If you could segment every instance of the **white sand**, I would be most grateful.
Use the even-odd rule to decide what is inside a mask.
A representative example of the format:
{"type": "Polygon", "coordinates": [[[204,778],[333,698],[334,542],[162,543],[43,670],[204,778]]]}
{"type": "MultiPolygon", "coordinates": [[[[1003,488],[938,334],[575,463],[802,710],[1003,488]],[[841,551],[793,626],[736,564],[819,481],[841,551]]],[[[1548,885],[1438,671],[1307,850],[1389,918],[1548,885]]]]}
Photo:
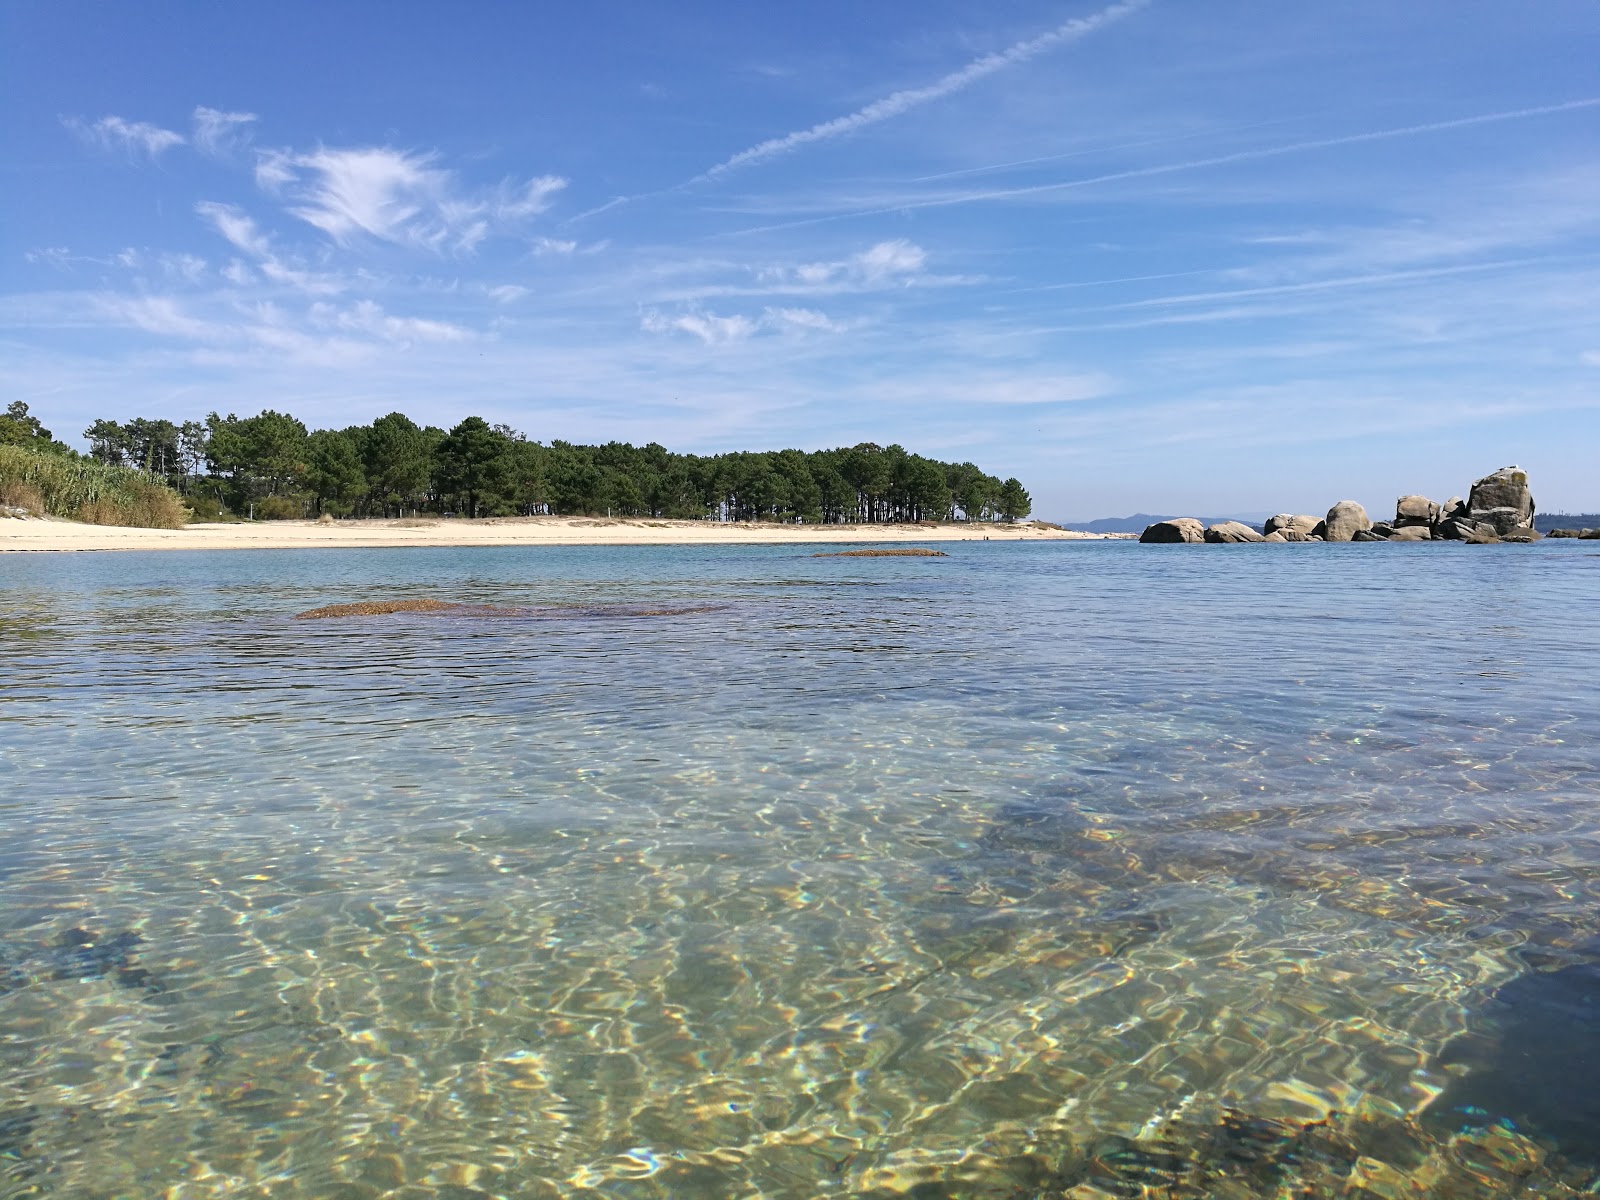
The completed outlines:
{"type": "Polygon", "coordinates": [[[54,519],[0,519],[0,552],[193,549],[214,550],[440,546],[789,543],[798,544],[874,543],[934,543],[989,540],[1002,541],[1093,540],[1098,536],[1026,524],[941,524],[808,526],[639,519],[599,519],[568,517],[496,518],[476,520],[422,518],[414,520],[354,520],[323,524],[310,521],[282,521],[241,524],[196,524],[174,531],[90,525],[54,519]]]}

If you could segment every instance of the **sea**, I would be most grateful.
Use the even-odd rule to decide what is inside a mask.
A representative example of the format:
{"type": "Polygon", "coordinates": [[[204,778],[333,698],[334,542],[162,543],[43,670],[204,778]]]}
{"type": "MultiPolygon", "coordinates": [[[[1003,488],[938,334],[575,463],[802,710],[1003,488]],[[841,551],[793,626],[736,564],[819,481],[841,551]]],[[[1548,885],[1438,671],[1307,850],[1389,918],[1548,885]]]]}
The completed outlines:
{"type": "Polygon", "coordinates": [[[1572,540],[1528,545],[1145,546],[1127,542],[959,543],[930,558],[813,557],[815,546],[556,547],[0,555],[0,1198],[704,1198],[1489,1197],[1592,1195],[1600,1168],[1600,552],[1572,540]],[[470,606],[442,612],[298,620],[323,604],[423,597],[470,606]]]}

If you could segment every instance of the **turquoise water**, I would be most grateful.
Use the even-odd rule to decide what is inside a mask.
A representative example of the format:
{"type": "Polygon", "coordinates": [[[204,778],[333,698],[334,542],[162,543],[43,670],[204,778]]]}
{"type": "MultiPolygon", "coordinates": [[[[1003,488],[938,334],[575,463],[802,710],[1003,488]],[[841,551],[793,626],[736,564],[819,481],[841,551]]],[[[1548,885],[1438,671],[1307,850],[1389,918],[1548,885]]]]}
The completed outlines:
{"type": "Polygon", "coordinates": [[[1505,1019],[1513,981],[1579,980],[1600,925],[1600,558],[1584,543],[1507,546],[1152,547],[1123,543],[974,544],[933,559],[818,559],[798,547],[636,547],[0,556],[0,1197],[561,1197],[1569,1195],[1600,1171],[1571,1069],[1600,1034],[1559,1003],[1534,1022],[1566,1050],[1529,1050],[1505,1019]],[[516,607],[516,615],[407,615],[297,622],[302,609],[380,595],[516,607]],[[1500,1102],[1512,1057],[1537,1093],[1500,1102]]]}

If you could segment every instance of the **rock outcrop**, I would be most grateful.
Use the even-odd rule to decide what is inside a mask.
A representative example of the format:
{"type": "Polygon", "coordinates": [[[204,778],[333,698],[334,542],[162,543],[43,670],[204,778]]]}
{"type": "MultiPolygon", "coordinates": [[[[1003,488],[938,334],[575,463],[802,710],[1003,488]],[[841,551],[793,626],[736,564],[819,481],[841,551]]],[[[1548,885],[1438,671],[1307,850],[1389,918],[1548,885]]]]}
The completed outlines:
{"type": "Polygon", "coordinates": [[[1418,527],[1430,529],[1439,519],[1441,506],[1422,495],[1413,494],[1399,497],[1396,504],[1396,514],[1392,524],[1395,529],[1418,527]]]}
{"type": "Polygon", "coordinates": [[[1284,532],[1288,540],[1297,540],[1287,536],[1292,531],[1308,536],[1313,533],[1321,522],[1320,518],[1310,515],[1284,513],[1269,517],[1264,526],[1264,533],[1284,532]]]}
{"type": "Polygon", "coordinates": [[[1157,522],[1147,527],[1140,536],[1140,543],[1203,543],[1205,530],[1201,522],[1194,518],[1181,517],[1157,522]]]}
{"type": "Polygon", "coordinates": [[[1515,466],[1503,468],[1474,482],[1469,493],[1466,516],[1475,524],[1489,526],[1501,537],[1533,534],[1533,521],[1536,509],[1528,484],[1527,473],[1515,466]]]}
{"type": "Polygon", "coordinates": [[[1328,512],[1325,522],[1326,528],[1323,539],[1329,542],[1347,542],[1352,541],[1357,531],[1370,531],[1372,524],[1363,506],[1354,500],[1344,500],[1335,504],[1328,512]]]}
{"type": "MultiPolygon", "coordinates": [[[[1533,525],[1536,510],[1525,470],[1511,465],[1475,481],[1466,500],[1454,496],[1440,505],[1422,494],[1406,494],[1397,498],[1393,521],[1372,521],[1362,505],[1350,499],[1337,502],[1322,519],[1305,514],[1277,513],[1266,520],[1260,533],[1240,521],[1221,521],[1207,527],[1195,518],[1175,518],[1151,523],[1139,538],[1142,543],[1281,543],[1293,541],[1362,542],[1459,541],[1473,544],[1528,543],[1541,540],[1533,525]]],[[[1570,538],[1600,538],[1600,531],[1561,529],[1550,536],[1570,538]]]]}
{"type": "Polygon", "coordinates": [[[1237,521],[1227,521],[1211,525],[1204,530],[1203,539],[1209,543],[1234,543],[1261,542],[1265,540],[1263,536],[1251,527],[1237,521]]]}

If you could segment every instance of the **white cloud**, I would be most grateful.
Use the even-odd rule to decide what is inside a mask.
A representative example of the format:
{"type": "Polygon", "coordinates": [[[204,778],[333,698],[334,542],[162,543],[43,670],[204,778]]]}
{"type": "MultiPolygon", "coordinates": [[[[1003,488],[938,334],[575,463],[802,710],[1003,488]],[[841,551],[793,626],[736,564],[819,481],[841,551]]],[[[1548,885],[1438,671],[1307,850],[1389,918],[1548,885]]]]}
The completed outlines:
{"type": "Polygon", "coordinates": [[[91,124],[78,118],[64,118],[63,123],[85,141],[110,151],[123,151],[133,158],[146,157],[153,161],[168,149],[185,144],[185,138],[176,132],[143,122],[130,121],[114,115],[108,115],[91,124]]]}
{"type": "Polygon", "coordinates": [[[923,268],[927,256],[923,249],[903,239],[879,243],[852,258],[847,265],[848,269],[867,282],[878,282],[895,277],[916,273],[923,268]]]}
{"type": "Polygon", "coordinates": [[[827,332],[841,332],[845,327],[818,310],[806,308],[786,307],[768,307],[764,312],[763,323],[770,326],[788,327],[827,332]]]}
{"type": "Polygon", "coordinates": [[[1600,107],[1600,96],[1560,103],[1510,110],[1253,149],[1171,163],[1134,168],[1056,182],[1006,188],[956,192],[932,196],[904,195],[871,207],[853,207],[803,219],[748,229],[744,233],[765,232],[861,217],[1046,196],[1103,184],[1155,177],[1371,143],[1600,107]]]}
{"type": "Polygon", "coordinates": [[[905,239],[895,239],[878,243],[865,250],[840,260],[814,262],[791,267],[771,267],[759,273],[763,281],[779,285],[799,285],[798,290],[832,291],[873,289],[892,286],[905,286],[920,278],[928,256],[924,249],[905,239]]]}
{"type": "Polygon", "coordinates": [[[447,322],[423,318],[391,316],[373,300],[362,300],[346,310],[324,303],[312,304],[308,316],[315,326],[368,334],[393,343],[426,342],[457,342],[469,340],[473,336],[470,330],[447,322]]]}
{"type": "Polygon", "coordinates": [[[248,131],[243,127],[258,120],[254,113],[227,112],[199,105],[193,112],[193,141],[197,150],[212,157],[222,157],[249,140],[248,131]]]}
{"type": "Polygon", "coordinates": [[[529,295],[531,290],[520,285],[504,284],[488,288],[486,294],[491,298],[500,303],[510,303],[529,295]]]}
{"type": "Polygon", "coordinates": [[[1047,51],[1079,39],[1146,6],[1149,0],[1126,0],[1087,17],[1071,20],[1044,34],[1016,43],[1001,51],[982,56],[929,85],[897,91],[850,114],[759,143],[708,169],[692,182],[708,181],[735,169],[776,158],[806,144],[828,140],[903,114],[910,109],[949,96],[992,74],[1034,58],[1047,51]]]}
{"type": "Polygon", "coordinates": [[[570,255],[576,252],[578,248],[578,242],[571,240],[556,239],[547,237],[537,237],[532,244],[533,253],[540,256],[551,255],[570,255]]]}
{"type": "Polygon", "coordinates": [[[651,333],[685,333],[696,337],[708,345],[742,341],[764,331],[781,333],[793,331],[838,333],[847,328],[819,310],[800,307],[767,307],[755,318],[740,314],[722,316],[695,308],[674,316],[652,309],[645,312],[641,319],[641,329],[651,333]]]}
{"type": "Polygon", "coordinates": [[[387,147],[321,148],[307,154],[275,149],[259,152],[254,173],[258,186],[270,194],[288,196],[289,212],[345,246],[363,238],[443,252],[470,253],[490,234],[513,229],[548,210],[555,194],[567,185],[563,178],[541,175],[520,184],[504,183],[490,189],[463,190],[454,172],[438,165],[436,155],[387,147]]]}
{"type": "Polygon", "coordinates": [[[209,201],[200,201],[195,206],[196,212],[210,221],[220,234],[235,247],[256,258],[263,259],[271,256],[270,240],[259,230],[254,220],[235,206],[209,201]]]}
{"type": "MultiPolygon", "coordinates": [[[[406,233],[414,220],[428,210],[436,210],[448,191],[448,174],[432,166],[430,157],[381,147],[346,150],[323,149],[293,160],[294,166],[308,170],[314,179],[301,192],[306,202],[290,211],[343,244],[360,232],[385,241],[411,240],[406,233]]],[[[421,233],[424,240],[436,240],[434,232],[421,233]]]]}
{"type": "MultiPolygon", "coordinates": [[[[196,203],[196,211],[208,220],[227,241],[256,260],[257,268],[266,279],[310,294],[331,295],[345,290],[347,284],[338,277],[312,271],[284,262],[274,251],[269,237],[260,230],[253,218],[234,206],[208,201],[196,203]]],[[[232,281],[242,286],[253,278],[243,264],[237,264],[224,273],[232,281]]]]}
{"type": "Polygon", "coordinates": [[[75,257],[67,247],[41,247],[24,252],[24,260],[30,263],[47,265],[60,270],[67,270],[75,257]]]}
{"type": "Polygon", "coordinates": [[[238,286],[246,286],[253,282],[255,277],[247,265],[237,259],[233,259],[221,271],[222,276],[230,282],[238,286]]]}
{"type": "Polygon", "coordinates": [[[146,332],[200,341],[214,341],[223,336],[217,325],[185,313],[174,298],[159,296],[142,296],[136,297],[108,296],[100,298],[99,306],[103,314],[115,321],[131,325],[146,332]]]}
{"type": "Polygon", "coordinates": [[[275,194],[295,180],[294,161],[293,155],[284,149],[258,150],[254,174],[255,181],[258,187],[267,193],[275,194]]]}
{"type": "Polygon", "coordinates": [[[547,175],[534,178],[518,189],[502,188],[502,198],[496,206],[496,215],[506,221],[514,221],[541,214],[550,208],[554,195],[567,186],[567,179],[547,175]]]}
{"type": "Polygon", "coordinates": [[[757,323],[749,318],[738,314],[724,317],[698,310],[671,317],[653,310],[645,312],[641,320],[641,328],[650,333],[684,332],[699,338],[708,345],[746,340],[757,331],[757,323]]]}

